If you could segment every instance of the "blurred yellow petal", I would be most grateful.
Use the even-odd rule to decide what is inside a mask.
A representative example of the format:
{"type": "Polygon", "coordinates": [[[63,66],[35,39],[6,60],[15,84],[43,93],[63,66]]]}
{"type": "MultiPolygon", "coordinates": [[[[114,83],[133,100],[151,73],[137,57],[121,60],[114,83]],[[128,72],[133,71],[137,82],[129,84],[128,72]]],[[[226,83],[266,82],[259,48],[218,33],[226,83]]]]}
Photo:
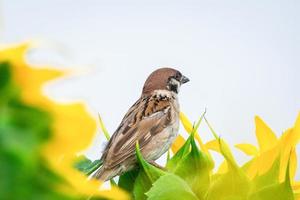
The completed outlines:
{"type": "Polygon", "coordinates": [[[51,139],[49,143],[45,147],[45,151],[52,157],[56,157],[58,160],[61,156],[66,155],[75,154],[86,149],[92,140],[95,134],[96,130],[96,122],[94,118],[88,113],[85,107],[82,103],[70,104],[58,104],[53,102],[48,108],[51,112],[53,116],[53,126],[54,134],[51,139]]]}
{"type": "Polygon", "coordinates": [[[84,195],[88,197],[93,196],[105,197],[105,198],[117,200],[129,200],[127,193],[117,187],[113,187],[112,186],[110,190],[100,190],[100,188],[102,184],[101,182],[93,179],[89,180],[88,181],[87,177],[78,171],[74,169],[69,167],[69,162],[65,162],[60,164],[59,169],[59,173],[65,177],[67,181],[70,185],[72,189],[69,188],[68,185],[60,185],[60,189],[66,193],[68,193],[71,195],[75,192],[76,194],[81,196],[84,195]]]}
{"type": "Polygon", "coordinates": [[[8,61],[15,67],[19,68],[22,66],[26,65],[24,58],[25,58],[25,54],[30,46],[30,43],[22,43],[24,44],[13,45],[2,47],[1,46],[0,53],[0,60],[3,61],[8,61]]]}
{"type": "Polygon", "coordinates": [[[185,142],[185,139],[180,135],[178,135],[171,147],[171,149],[174,155],[184,144],[185,142]]]}
{"type": "Polygon", "coordinates": [[[258,154],[259,153],[257,148],[254,145],[250,144],[243,143],[241,144],[237,144],[234,146],[242,151],[246,154],[250,156],[254,156],[258,154]]]}
{"type": "Polygon", "coordinates": [[[21,96],[22,100],[31,105],[44,107],[48,107],[48,98],[43,94],[42,89],[42,85],[46,82],[54,79],[65,74],[66,73],[60,70],[50,69],[50,67],[37,68],[33,68],[28,64],[27,64],[25,60],[25,56],[31,46],[30,47],[30,43],[26,43],[16,46],[12,46],[4,49],[0,49],[0,61],[9,61],[11,64],[13,72],[13,78],[17,84],[21,87],[21,96]]]}
{"type": "Polygon", "coordinates": [[[90,115],[83,103],[62,104],[55,102],[44,95],[42,89],[45,83],[65,74],[64,72],[47,68],[32,68],[25,60],[25,55],[30,47],[29,42],[24,44],[0,50],[0,61],[7,61],[11,64],[13,73],[13,78],[21,90],[21,98],[26,103],[35,106],[40,107],[51,115],[52,119],[52,136],[49,141],[45,144],[42,152],[47,161],[55,171],[65,179],[67,183],[60,187],[71,194],[78,193],[81,195],[91,196],[91,195],[113,199],[129,199],[127,193],[118,188],[114,187],[110,190],[100,190],[102,182],[94,180],[88,180],[86,176],[73,168],[73,162],[77,154],[87,148],[91,142],[96,131],[96,119],[90,115]]]}
{"type": "Polygon", "coordinates": [[[266,150],[270,149],[276,145],[278,140],[277,139],[276,135],[274,133],[263,121],[259,116],[257,116],[255,117],[256,131],[256,135],[257,139],[260,149],[261,152],[268,151],[266,150]]]}

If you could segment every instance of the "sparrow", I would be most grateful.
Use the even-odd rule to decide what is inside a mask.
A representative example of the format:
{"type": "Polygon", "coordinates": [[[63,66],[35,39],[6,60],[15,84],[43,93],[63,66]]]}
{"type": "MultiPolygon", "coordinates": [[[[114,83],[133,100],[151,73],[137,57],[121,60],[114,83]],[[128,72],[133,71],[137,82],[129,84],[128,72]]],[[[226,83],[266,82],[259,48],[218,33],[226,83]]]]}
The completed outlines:
{"type": "Polygon", "coordinates": [[[178,70],[170,68],[160,68],[151,73],[144,84],[141,96],[126,113],[120,124],[108,142],[104,150],[100,160],[103,162],[102,166],[96,171],[92,177],[104,181],[109,180],[116,176],[121,175],[137,166],[137,161],[135,153],[136,142],[138,141],[141,153],[146,161],[156,166],[155,160],[156,160],[168,150],[177,136],[179,127],[179,108],[178,95],[181,85],[186,83],[190,80],[183,75],[178,70]]]}

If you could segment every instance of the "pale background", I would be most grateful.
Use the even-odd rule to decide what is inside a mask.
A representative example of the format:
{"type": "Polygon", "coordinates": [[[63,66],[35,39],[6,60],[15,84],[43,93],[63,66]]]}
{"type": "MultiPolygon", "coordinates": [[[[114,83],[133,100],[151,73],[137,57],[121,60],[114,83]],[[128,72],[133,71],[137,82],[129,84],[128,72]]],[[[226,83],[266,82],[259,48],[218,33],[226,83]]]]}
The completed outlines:
{"type": "MultiPolygon", "coordinates": [[[[29,39],[40,40],[40,50],[31,53],[29,58],[31,62],[38,64],[45,63],[74,69],[83,75],[73,77],[47,87],[46,92],[57,99],[63,101],[83,99],[88,103],[90,109],[94,114],[101,113],[108,130],[113,133],[126,111],[139,97],[143,83],[149,73],[160,66],[168,66],[176,68],[192,80],[181,89],[180,98],[181,108],[194,122],[207,107],[207,116],[217,132],[232,145],[243,142],[256,143],[254,132],[254,116],[259,115],[269,124],[278,135],[285,129],[292,126],[300,109],[300,55],[300,1],[294,0],[219,1],[140,1],[51,0],[47,1],[27,0],[1,0],[0,5],[0,40],[1,44],[19,42],[29,39]]],[[[103,136],[99,133],[86,153],[92,160],[100,157],[100,147],[104,140],[103,136]]],[[[206,142],[212,138],[206,127],[202,126],[199,131],[206,142]]],[[[241,163],[249,158],[234,149],[235,154],[241,163]]]]}

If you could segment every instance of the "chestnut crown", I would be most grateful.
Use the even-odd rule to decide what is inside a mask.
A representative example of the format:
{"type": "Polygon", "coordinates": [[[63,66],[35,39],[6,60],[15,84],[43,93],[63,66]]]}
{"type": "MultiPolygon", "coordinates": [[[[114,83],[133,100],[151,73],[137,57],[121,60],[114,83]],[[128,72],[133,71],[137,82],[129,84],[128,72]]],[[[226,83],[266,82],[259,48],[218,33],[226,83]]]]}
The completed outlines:
{"type": "Polygon", "coordinates": [[[182,73],[175,69],[169,68],[159,68],[150,74],[146,81],[145,81],[142,94],[143,93],[145,95],[149,94],[156,90],[166,90],[178,93],[181,85],[188,82],[189,80],[188,78],[183,75],[182,74],[182,73]]]}

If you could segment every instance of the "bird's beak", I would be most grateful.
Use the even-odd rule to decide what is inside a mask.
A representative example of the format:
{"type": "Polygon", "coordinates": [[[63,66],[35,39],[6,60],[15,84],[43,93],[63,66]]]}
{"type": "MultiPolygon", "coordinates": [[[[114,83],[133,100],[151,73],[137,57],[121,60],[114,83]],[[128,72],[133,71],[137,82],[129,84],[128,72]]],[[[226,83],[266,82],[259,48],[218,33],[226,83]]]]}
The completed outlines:
{"type": "Polygon", "coordinates": [[[182,84],[186,83],[190,81],[189,78],[185,77],[187,76],[182,75],[181,81],[181,85],[182,84]]]}

